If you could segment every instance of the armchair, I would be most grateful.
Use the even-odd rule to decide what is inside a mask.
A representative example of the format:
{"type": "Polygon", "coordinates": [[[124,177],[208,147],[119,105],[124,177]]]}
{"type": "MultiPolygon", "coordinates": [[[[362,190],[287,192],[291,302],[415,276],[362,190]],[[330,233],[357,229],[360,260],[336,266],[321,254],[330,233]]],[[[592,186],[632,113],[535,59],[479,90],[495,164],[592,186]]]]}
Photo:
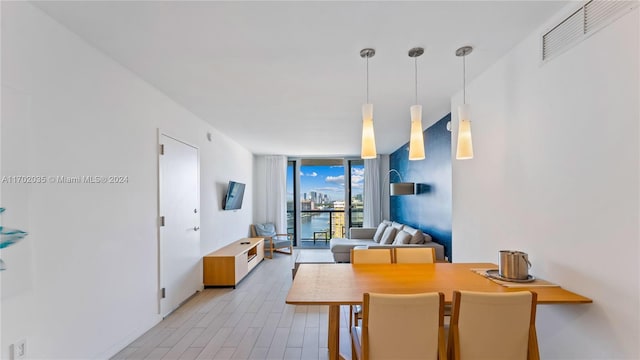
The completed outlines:
{"type": "Polygon", "coordinates": [[[289,234],[280,234],[276,233],[275,225],[272,223],[266,223],[262,224],[254,224],[250,225],[251,237],[261,237],[265,239],[265,245],[264,249],[266,258],[272,258],[274,252],[284,253],[282,254],[292,255],[293,251],[293,245],[292,236],[289,234]],[[279,249],[289,248],[289,251],[278,250],[279,249]]]}

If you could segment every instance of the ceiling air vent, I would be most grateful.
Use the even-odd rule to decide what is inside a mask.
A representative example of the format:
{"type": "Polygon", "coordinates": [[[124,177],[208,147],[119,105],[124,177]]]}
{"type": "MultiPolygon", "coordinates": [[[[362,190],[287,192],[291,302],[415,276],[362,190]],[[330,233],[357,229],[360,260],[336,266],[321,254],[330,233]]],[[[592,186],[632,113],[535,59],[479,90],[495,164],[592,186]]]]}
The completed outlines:
{"type": "Polygon", "coordinates": [[[639,5],[637,1],[601,1],[593,0],[588,2],[543,35],[542,60],[548,60],[556,56],[587,37],[611,23],[634,8],[639,5]]]}

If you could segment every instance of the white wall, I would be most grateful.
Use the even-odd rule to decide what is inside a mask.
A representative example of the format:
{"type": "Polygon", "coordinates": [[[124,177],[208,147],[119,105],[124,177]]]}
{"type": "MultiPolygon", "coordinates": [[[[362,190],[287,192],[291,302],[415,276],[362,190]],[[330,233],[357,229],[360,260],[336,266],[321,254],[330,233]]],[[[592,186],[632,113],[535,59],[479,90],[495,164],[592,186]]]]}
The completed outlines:
{"type": "MultiPolygon", "coordinates": [[[[268,221],[267,208],[266,182],[260,180],[266,175],[266,161],[264,155],[254,155],[254,168],[253,183],[260,186],[254,186],[253,209],[253,215],[256,223],[262,223],[268,221]]],[[[282,230],[278,228],[278,231],[286,232],[286,229],[282,230]]]]}
{"type": "Polygon", "coordinates": [[[30,236],[1,253],[9,269],[0,274],[2,284],[1,357],[8,358],[8,345],[20,339],[26,338],[29,358],[63,359],[78,358],[108,358],[160,320],[158,313],[157,174],[157,129],[199,147],[201,163],[201,246],[204,254],[246,235],[252,219],[252,182],[253,154],[218,132],[124,68],[96,50],[30,4],[2,2],[2,175],[42,175],[46,176],[115,175],[129,176],[128,184],[64,184],[2,185],[3,204],[8,210],[3,224],[28,230],[30,236]],[[230,179],[249,183],[243,209],[235,212],[221,211],[221,198],[230,179]],[[206,140],[207,131],[214,135],[211,143],[206,140]]]}
{"type": "MultiPolygon", "coordinates": [[[[467,88],[467,102],[471,105],[475,159],[453,162],[453,257],[458,262],[485,261],[497,262],[499,249],[518,249],[527,252],[533,264],[532,273],[593,299],[593,305],[548,305],[539,307],[537,325],[542,359],[640,359],[639,228],[640,145],[639,86],[639,18],[637,9],[622,18],[546,64],[540,64],[540,36],[549,24],[527,38],[491,68],[473,81],[467,88]]],[[[452,114],[457,125],[457,105],[462,101],[459,94],[452,99],[452,114]]],[[[473,53],[466,62],[473,67],[473,53]]]]}

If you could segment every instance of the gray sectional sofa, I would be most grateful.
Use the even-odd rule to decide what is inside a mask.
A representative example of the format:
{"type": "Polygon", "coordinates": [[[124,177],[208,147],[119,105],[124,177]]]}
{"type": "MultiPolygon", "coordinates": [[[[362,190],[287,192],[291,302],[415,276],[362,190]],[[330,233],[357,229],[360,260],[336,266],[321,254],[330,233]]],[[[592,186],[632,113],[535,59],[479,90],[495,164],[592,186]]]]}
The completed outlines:
{"type": "Polygon", "coordinates": [[[350,228],[349,234],[349,238],[332,238],[330,241],[330,248],[336,262],[350,262],[350,250],[355,247],[378,248],[411,247],[431,247],[435,249],[437,260],[445,260],[444,246],[432,241],[431,235],[425,234],[420,230],[400,223],[385,220],[376,228],[350,228]]]}

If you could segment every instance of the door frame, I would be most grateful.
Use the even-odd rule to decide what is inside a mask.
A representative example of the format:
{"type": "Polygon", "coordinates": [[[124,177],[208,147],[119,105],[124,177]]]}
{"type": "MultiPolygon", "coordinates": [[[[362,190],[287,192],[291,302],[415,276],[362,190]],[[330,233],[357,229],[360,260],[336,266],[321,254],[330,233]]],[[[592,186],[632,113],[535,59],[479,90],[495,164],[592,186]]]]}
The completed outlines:
{"type": "MultiPolygon", "coordinates": [[[[156,163],[157,177],[156,216],[157,256],[157,283],[156,290],[157,306],[157,314],[163,316],[162,311],[162,254],[161,229],[162,225],[161,220],[161,197],[162,181],[160,160],[162,155],[161,152],[161,141],[162,135],[191,147],[197,150],[197,174],[198,208],[201,212],[200,175],[201,170],[200,155],[200,148],[192,143],[183,140],[178,137],[172,135],[165,131],[161,128],[157,128],[156,137],[156,163]]],[[[200,243],[200,231],[198,231],[198,238],[200,243]]],[[[201,285],[199,290],[203,290],[203,285],[201,285]]]]}

